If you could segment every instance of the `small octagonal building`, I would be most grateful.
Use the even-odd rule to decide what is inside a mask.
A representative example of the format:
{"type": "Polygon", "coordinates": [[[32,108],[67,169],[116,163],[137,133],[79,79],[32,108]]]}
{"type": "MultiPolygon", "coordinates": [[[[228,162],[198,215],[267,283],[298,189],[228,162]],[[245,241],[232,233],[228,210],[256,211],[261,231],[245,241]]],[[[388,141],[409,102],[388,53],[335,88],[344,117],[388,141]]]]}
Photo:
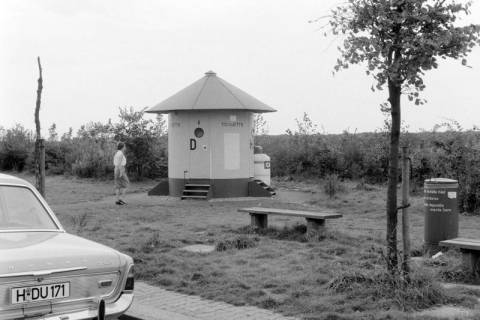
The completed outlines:
{"type": "Polygon", "coordinates": [[[168,114],[168,183],[159,184],[150,194],[166,194],[191,198],[214,197],[240,197],[249,195],[249,184],[253,180],[254,172],[253,113],[275,112],[276,110],[222,79],[216,75],[213,71],[209,71],[200,79],[189,86],[151,108],[146,112],[168,114]]]}

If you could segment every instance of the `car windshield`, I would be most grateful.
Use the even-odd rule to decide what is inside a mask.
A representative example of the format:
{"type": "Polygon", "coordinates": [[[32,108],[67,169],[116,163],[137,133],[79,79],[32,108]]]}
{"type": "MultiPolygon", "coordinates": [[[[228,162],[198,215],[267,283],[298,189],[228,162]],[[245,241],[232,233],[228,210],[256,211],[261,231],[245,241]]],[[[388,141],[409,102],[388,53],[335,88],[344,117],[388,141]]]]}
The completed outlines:
{"type": "Polygon", "coordinates": [[[48,230],[57,230],[58,228],[42,204],[32,191],[26,187],[10,186],[4,186],[0,185],[0,231],[11,230],[31,230],[35,229],[48,230]]]}

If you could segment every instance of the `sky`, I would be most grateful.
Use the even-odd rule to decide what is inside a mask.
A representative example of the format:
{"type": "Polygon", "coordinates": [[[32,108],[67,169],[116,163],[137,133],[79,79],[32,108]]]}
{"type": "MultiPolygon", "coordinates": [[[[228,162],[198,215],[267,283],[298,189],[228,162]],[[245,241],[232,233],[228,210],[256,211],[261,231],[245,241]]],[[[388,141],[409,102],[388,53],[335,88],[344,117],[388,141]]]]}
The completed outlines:
{"type": "MultiPolygon", "coordinates": [[[[35,58],[40,55],[43,68],[44,86],[40,116],[44,134],[52,123],[56,124],[60,134],[72,127],[75,131],[83,124],[93,121],[117,120],[119,106],[141,109],[155,105],[202,77],[210,69],[222,78],[278,110],[265,116],[270,134],[279,134],[296,127],[295,120],[306,112],[322,132],[329,133],[374,131],[382,127],[384,118],[378,105],[387,99],[387,91],[371,92],[373,80],[365,75],[364,67],[357,66],[332,76],[333,67],[338,56],[337,46],[341,44],[341,38],[332,36],[325,37],[320,27],[326,22],[312,23],[308,22],[326,14],[342,0],[128,0],[0,0],[0,127],[8,128],[18,123],[33,130],[38,69],[35,58]]],[[[458,121],[465,129],[480,124],[480,49],[475,49],[469,59],[470,68],[462,67],[460,61],[446,61],[425,77],[427,106],[415,106],[403,98],[403,119],[409,131],[428,130],[437,124],[450,119],[458,121]]],[[[471,15],[459,23],[480,23],[480,1],[474,1],[471,15]]]]}

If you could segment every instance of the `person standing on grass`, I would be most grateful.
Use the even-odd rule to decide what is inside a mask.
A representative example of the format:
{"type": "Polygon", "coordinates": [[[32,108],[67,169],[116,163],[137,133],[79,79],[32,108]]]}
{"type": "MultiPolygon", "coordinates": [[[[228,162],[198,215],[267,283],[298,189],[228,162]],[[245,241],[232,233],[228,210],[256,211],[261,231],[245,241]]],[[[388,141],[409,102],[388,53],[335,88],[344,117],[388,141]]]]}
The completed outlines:
{"type": "Polygon", "coordinates": [[[122,200],[125,196],[125,192],[129,184],[129,180],[125,169],[126,163],[125,151],[126,147],[123,142],[119,142],[117,146],[117,151],[115,155],[113,161],[115,167],[114,171],[114,175],[115,191],[117,199],[115,204],[120,205],[124,205],[127,203],[122,200]]]}

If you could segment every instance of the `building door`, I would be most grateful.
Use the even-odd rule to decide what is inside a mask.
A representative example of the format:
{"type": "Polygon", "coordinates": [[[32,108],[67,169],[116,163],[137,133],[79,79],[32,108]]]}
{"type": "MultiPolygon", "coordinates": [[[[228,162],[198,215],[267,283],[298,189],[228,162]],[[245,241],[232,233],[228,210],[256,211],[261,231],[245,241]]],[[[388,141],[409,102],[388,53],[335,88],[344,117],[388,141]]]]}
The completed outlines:
{"type": "Polygon", "coordinates": [[[188,144],[189,154],[189,179],[211,179],[211,159],[212,155],[210,141],[210,124],[207,117],[206,119],[193,118],[190,127],[191,131],[190,132],[188,144]]]}

